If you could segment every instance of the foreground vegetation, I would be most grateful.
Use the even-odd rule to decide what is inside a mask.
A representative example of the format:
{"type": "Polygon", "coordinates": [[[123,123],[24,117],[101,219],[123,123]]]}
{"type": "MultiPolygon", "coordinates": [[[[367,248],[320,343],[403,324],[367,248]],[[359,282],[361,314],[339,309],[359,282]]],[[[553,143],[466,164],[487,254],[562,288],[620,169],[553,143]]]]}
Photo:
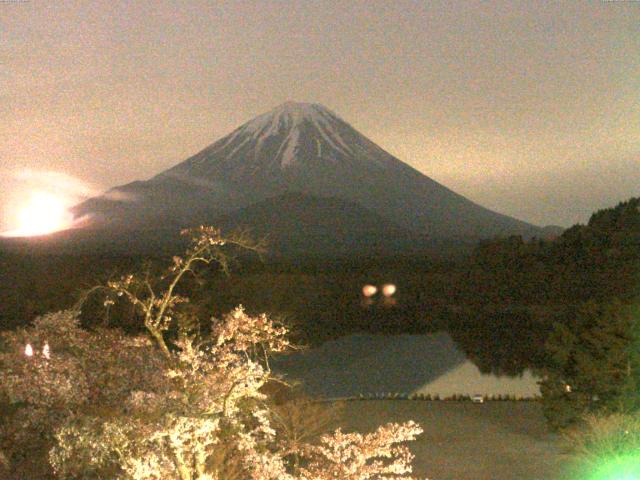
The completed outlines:
{"type": "Polygon", "coordinates": [[[640,478],[640,416],[637,412],[633,414],[625,414],[615,413],[608,415],[598,415],[590,414],[584,417],[580,425],[569,430],[565,434],[565,438],[572,450],[573,456],[568,469],[568,479],[603,480],[634,479],[640,478]]]}
{"type": "Polygon", "coordinates": [[[128,275],[94,291],[105,294],[104,306],[113,304],[112,297],[126,299],[141,313],[147,334],[129,336],[113,328],[82,329],[76,309],[36,318],[32,326],[3,334],[0,355],[0,401],[6,414],[0,426],[0,444],[7,467],[23,477],[95,478],[203,480],[242,479],[267,480],[391,479],[409,478],[413,456],[403,443],[414,440],[423,430],[413,421],[383,425],[367,435],[337,431],[320,436],[316,443],[308,416],[319,413],[309,404],[283,401],[278,406],[268,389],[281,382],[270,372],[269,357],[290,347],[286,328],[263,315],[251,316],[240,306],[219,320],[211,319],[209,325],[179,307],[188,303],[188,297],[175,293],[180,281],[199,264],[217,263],[224,268],[227,260],[221,248],[230,244],[253,249],[244,237],[223,237],[213,228],[200,228],[192,238],[192,245],[184,257],[174,257],[172,266],[161,277],[128,275]],[[19,472],[28,458],[37,464],[19,472]]]}
{"type": "MultiPolygon", "coordinates": [[[[573,226],[557,239],[525,241],[518,237],[483,242],[468,259],[446,262],[422,258],[352,259],[347,261],[311,260],[289,263],[260,263],[242,258],[242,264],[227,263],[237,274],[231,277],[208,269],[195,277],[184,275],[171,298],[190,297],[190,303],[176,301],[174,315],[157,315],[159,295],[145,283],[164,274],[140,258],[114,257],[26,257],[1,251],[0,321],[4,328],[14,328],[37,315],[82,303],[81,323],[123,350],[134,350],[125,343],[145,332],[156,342],[152,353],[144,351],[150,366],[167,361],[188,347],[183,342],[190,337],[204,339],[212,332],[211,315],[221,319],[239,303],[247,303],[242,315],[255,319],[262,310],[270,312],[277,326],[285,322],[291,329],[289,340],[314,344],[355,332],[384,333],[419,333],[447,330],[472,361],[484,372],[518,375],[526,368],[534,368],[542,378],[542,409],[551,427],[568,433],[569,444],[586,463],[594,461],[584,449],[600,450],[598,442],[580,443],[594,432],[604,432],[598,422],[633,425],[639,408],[640,374],[638,311],[640,260],[640,198],[594,214],[587,225],[573,226]],[[363,305],[360,290],[365,283],[380,284],[391,281],[399,287],[394,306],[379,302],[363,305]],[[100,276],[109,279],[108,296],[72,297],[72,293],[95,284],[100,276]],[[122,272],[143,271],[143,276],[130,279],[122,272]],[[153,315],[130,300],[137,297],[153,315]]],[[[3,352],[23,348],[33,329],[4,334],[3,352]],[[20,341],[8,339],[23,334],[20,341]]],[[[35,438],[53,442],[53,433],[34,432],[16,427],[4,439],[26,435],[32,448],[35,438]]],[[[12,418],[21,418],[24,399],[11,398],[12,418]]],[[[125,390],[114,376],[99,380],[113,383],[119,396],[125,390]]],[[[628,448],[629,433],[618,436],[621,451],[628,448]]],[[[86,359],[98,356],[104,345],[95,351],[85,351],[86,359]]],[[[185,265],[172,260],[174,274],[185,265]]],[[[118,396],[117,405],[129,405],[118,396]]],[[[111,357],[105,364],[118,363],[111,357]]],[[[23,416],[20,422],[34,422],[23,416]]]]}

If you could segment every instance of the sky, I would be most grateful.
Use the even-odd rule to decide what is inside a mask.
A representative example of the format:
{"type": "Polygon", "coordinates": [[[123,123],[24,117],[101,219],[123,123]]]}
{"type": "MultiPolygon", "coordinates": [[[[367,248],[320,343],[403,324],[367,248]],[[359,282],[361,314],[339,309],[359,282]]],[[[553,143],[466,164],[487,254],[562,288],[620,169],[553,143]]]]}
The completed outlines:
{"type": "Polygon", "coordinates": [[[591,212],[640,194],[640,1],[632,1],[378,1],[238,1],[0,0],[0,230],[13,227],[21,205],[37,190],[56,190],[71,203],[133,180],[146,179],[196,153],[241,124],[287,100],[322,103],[390,153],[453,190],[486,207],[538,225],[586,223],[591,212]]]}

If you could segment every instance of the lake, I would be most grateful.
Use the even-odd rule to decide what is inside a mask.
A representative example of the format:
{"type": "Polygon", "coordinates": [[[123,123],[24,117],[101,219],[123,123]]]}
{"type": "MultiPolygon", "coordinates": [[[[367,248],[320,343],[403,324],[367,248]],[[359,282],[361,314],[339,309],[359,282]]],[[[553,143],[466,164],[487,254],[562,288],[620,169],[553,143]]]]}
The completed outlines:
{"type": "Polygon", "coordinates": [[[529,369],[516,376],[483,373],[463,352],[447,332],[439,332],[425,335],[373,335],[365,334],[351,335],[327,342],[319,347],[290,354],[276,359],[273,365],[275,371],[284,375],[291,381],[301,381],[310,395],[325,398],[344,398],[383,394],[425,394],[444,396],[481,394],[486,396],[509,395],[519,398],[531,398],[539,395],[538,380],[529,369]]]}

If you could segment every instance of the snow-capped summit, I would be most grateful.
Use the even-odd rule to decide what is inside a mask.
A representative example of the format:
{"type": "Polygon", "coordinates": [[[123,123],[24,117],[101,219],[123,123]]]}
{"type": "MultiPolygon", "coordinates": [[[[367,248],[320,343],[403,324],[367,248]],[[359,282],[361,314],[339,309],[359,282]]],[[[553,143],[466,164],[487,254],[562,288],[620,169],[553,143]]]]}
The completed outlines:
{"type": "Polygon", "coordinates": [[[245,211],[254,204],[261,204],[261,216],[270,206],[303,211],[290,206],[293,199],[304,197],[287,197],[287,201],[264,203],[265,200],[292,193],[312,196],[315,212],[322,198],[331,198],[346,202],[339,205],[354,205],[390,221],[401,228],[433,238],[478,238],[506,234],[538,235],[539,228],[488,210],[455,193],[399,160],[372,142],[330,110],[320,104],[286,102],[246,123],[187,160],[145,182],[136,182],[115,189],[138,200],[129,203],[115,202],[106,197],[90,200],[76,208],[76,214],[93,217],[95,225],[116,225],[148,229],[171,225],[185,226],[212,222],[222,215],[228,218],[242,208],[244,218],[259,218],[245,211]]]}
{"type": "Polygon", "coordinates": [[[286,102],[244,124],[197,155],[159,176],[171,175],[205,177],[218,176],[224,172],[224,176],[248,181],[247,174],[260,176],[265,175],[272,179],[279,176],[281,171],[296,167],[325,165],[348,164],[353,168],[382,167],[386,162],[374,152],[379,149],[334,113],[320,104],[286,102]]]}
{"type": "Polygon", "coordinates": [[[341,121],[337,115],[321,104],[288,101],[281,104],[269,111],[256,117],[243,125],[236,131],[241,130],[246,133],[250,132],[259,135],[267,134],[276,132],[281,128],[294,128],[305,122],[322,123],[341,121]]]}
{"type": "Polygon", "coordinates": [[[296,151],[302,133],[306,130],[312,129],[314,133],[321,138],[316,138],[317,156],[322,157],[322,140],[329,144],[330,148],[342,154],[352,154],[348,145],[341,137],[339,132],[340,124],[346,123],[325,107],[319,104],[304,103],[288,101],[247,123],[231,135],[229,141],[235,138],[234,134],[249,135],[258,145],[262,145],[274,136],[287,132],[279,152],[280,165],[284,167],[294,164],[296,157],[296,151]]]}
{"type": "Polygon", "coordinates": [[[277,131],[281,127],[292,128],[298,126],[305,121],[322,121],[322,117],[328,117],[339,118],[321,104],[287,101],[248,122],[241,127],[242,131],[260,134],[277,131]]]}

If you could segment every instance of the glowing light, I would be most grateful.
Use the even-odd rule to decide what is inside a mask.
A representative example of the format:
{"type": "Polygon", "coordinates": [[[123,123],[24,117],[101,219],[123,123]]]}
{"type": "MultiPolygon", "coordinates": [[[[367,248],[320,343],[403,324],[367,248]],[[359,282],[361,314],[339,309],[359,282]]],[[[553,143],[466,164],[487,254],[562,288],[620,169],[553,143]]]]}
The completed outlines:
{"type": "Polygon", "coordinates": [[[10,233],[14,236],[33,236],[49,234],[70,227],[72,220],[72,215],[67,210],[63,201],[57,196],[47,193],[40,192],[33,195],[27,205],[20,210],[18,220],[19,225],[17,230],[10,233]]]}
{"type": "Polygon", "coordinates": [[[382,288],[382,292],[385,297],[390,297],[394,295],[396,293],[397,289],[395,285],[393,284],[385,284],[382,288]]]}
{"type": "Polygon", "coordinates": [[[377,292],[378,291],[377,287],[376,287],[372,285],[365,285],[362,290],[362,294],[366,297],[368,298],[374,296],[377,292]]]}
{"type": "Polygon", "coordinates": [[[42,352],[43,356],[47,359],[50,359],[50,348],[48,342],[45,342],[42,352]]]}
{"type": "Polygon", "coordinates": [[[32,346],[30,344],[26,344],[24,354],[25,352],[25,356],[30,357],[32,357],[34,353],[32,346]]]}
{"type": "Polygon", "coordinates": [[[637,480],[640,476],[640,454],[635,453],[616,457],[600,465],[583,477],[589,480],[637,480]]]}

